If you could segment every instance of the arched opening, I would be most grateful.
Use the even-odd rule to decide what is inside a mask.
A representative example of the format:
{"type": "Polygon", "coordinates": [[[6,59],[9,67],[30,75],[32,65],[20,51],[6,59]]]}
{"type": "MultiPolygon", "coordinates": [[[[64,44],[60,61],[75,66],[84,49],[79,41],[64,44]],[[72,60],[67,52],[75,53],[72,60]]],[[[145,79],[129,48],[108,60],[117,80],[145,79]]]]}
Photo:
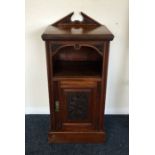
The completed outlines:
{"type": "Polygon", "coordinates": [[[85,46],[76,47],[72,46],[67,46],[62,48],[58,51],[57,51],[55,55],[53,55],[53,60],[54,76],[100,76],[101,78],[102,64],[102,56],[98,51],[91,47],[85,46]]]}

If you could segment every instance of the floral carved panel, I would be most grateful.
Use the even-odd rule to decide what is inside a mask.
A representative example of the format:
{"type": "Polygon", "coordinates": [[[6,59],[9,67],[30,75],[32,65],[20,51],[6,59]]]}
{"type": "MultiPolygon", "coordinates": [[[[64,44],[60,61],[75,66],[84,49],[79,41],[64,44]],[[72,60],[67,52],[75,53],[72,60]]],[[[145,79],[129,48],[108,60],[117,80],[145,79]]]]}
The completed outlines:
{"type": "Polygon", "coordinates": [[[82,120],[87,118],[88,114],[89,94],[88,92],[68,92],[67,95],[67,103],[68,119],[71,120],[82,120]]]}

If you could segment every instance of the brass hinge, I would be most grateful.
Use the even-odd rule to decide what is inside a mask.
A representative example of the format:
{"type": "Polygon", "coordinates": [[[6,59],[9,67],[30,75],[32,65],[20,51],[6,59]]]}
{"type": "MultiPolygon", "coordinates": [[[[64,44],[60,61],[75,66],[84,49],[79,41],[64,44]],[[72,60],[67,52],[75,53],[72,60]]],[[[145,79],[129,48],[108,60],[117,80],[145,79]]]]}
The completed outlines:
{"type": "Polygon", "coordinates": [[[59,101],[55,101],[55,112],[59,112],[59,101]]]}

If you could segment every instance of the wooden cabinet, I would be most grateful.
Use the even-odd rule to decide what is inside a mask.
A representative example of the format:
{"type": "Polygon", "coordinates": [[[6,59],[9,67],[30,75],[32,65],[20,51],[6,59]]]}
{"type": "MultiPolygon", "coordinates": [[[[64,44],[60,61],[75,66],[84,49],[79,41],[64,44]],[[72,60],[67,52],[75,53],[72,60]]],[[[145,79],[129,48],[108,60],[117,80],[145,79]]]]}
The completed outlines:
{"type": "Polygon", "coordinates": [[[105,141],[104,117],[104,113],[106,90],[107,73],[108,67],[109,43],[114,37],[108,29],[85,14],[81,13],[84,21],[71,21],[72,13],[53,24],[47,27],[46,31],[43,33],[42,38],[45,42],[46,46],[47,70],[48,74],[48,86],[49,90],[50,112],[51,124],[48,136],[49,143],[101,143],[105,141]]]}

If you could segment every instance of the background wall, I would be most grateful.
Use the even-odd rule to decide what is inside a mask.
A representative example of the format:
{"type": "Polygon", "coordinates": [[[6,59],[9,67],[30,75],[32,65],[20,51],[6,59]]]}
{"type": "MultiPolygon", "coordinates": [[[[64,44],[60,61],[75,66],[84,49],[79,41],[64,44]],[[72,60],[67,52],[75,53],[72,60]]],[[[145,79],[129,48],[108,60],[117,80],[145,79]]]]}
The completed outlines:
{"type": "MultiPolygon", "coordinates": [[[[26,60],[25,58],[26,66],[26,75],[25,79],[26,91],[26,101],[25,105],[27,114],[38,113],[42,114],[45,113],[49,113],[48,95],[47,78],[46,68],[45,49],[44,43],[41,38],[41,35],[47,26],[52,23],[63,17],[73,11],[77,12],[82,11],[91,17],[95,19],[108,27],[115,37],[111,43],[110,50],[108,80],[107,89],[106,106],[105,113],[112,114],[128,114],[128,106],[129,102],[128,95],[128,0],[79,0],[75,1],[71,0],[26,0],[26,45],[26,60]]],[[[73,18],[80,18],[77,14],[73,18]]]]}

